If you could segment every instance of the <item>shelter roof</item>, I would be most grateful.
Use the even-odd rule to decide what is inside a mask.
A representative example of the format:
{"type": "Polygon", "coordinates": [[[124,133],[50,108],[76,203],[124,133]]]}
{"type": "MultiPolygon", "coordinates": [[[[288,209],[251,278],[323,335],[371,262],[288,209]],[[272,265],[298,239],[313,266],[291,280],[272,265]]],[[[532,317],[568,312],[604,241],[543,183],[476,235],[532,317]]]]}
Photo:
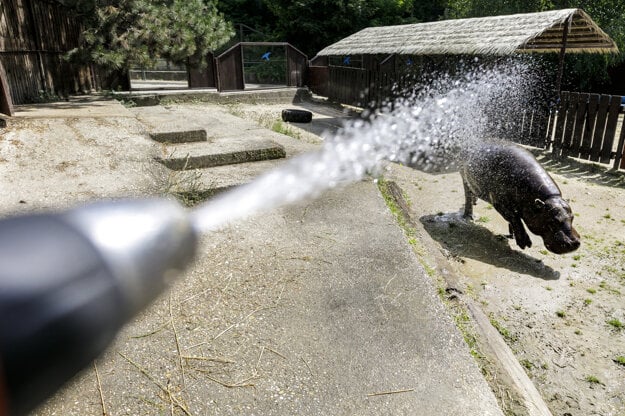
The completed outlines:
{"type": "Polygon", "coordinates": [[[375,27],[369,27],[351,35],[323,49],[317,55],[380,54],[428,55],[455,54],[479,54],[506,55],[518,52],[559,52],[563,43],[563,31],[570,19],[569,30],[567,34],[566,51],[570,53],[598,53],[619,52],[615,43],[582,9],[564,9],[544,12],[448,20],[415,24],[375,27]]]}

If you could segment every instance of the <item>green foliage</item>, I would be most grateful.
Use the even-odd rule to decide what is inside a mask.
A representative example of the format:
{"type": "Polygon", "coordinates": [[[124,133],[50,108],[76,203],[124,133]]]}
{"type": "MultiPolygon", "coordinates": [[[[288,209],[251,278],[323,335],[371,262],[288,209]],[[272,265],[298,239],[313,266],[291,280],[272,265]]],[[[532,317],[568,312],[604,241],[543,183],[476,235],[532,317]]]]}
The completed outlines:
{"type": "Polygon", "coordinates": [[[188,58],[192,65],[200,66],[204,64],[206,54],[228,40],[233,34],[232,27],[217,10],[213,0],[65,0],[66,5],[70,6],[77,18],[81,19],[85,27],[82,38],[82,46],[69,52],[70,59],[85,62],[92,62],[108,68],[123,69],[136,65],[148,67],[153,65],[159,57],[175,63],[186,62],[188,58]]]}
{"type": "Polygon", "coordinates": [[[237,31],[236,38],[239,41],[258,41],[281,40],[279,39],[274,39],[272,35],[275,25],[276,18],[268,8],[265,1],[253,0],[217,0],[217,9],[224,14],[228,20],[232,22],[236,25],[243,24],[247,26],[253,30],[239,27],[234,27],[237,31]]]}
{"type": "Polygon", "coordinates": [[[602,381],[595,376],[593,375],[587,375],[585,379],[586,381],[592,384],[598,384],[605,385],[602,381]]]}
{"type": "MultiPolygon", "coordinates": [[[[577,91],[610,92],[610,81],[616,78],[609,78],[609,71],[614,72],[617,65],[625,59],[625,8],[623,0],[596,0],[580,3],[576,0],[436,0],[427,2],[414,0],[343,0],[339,1],[323,0],[218,0],[217,5],[228,19],[236,23],[242,23],[262,33],[243,28],[236,38],[246,40],[288,41],[312,58],[323,48],[366,27],[432,21],[447,19],[545,11],[564,8],[581,7],[616,41],[621,53],[611,55],[589,54],[570,54],[566,56],[565,71],[562,88],[577,91]]],[[[547,82],[554,82],[558,60],[558,54],[548,54],[538,57],[545,69],[547,82]]]]}
{"type": "Polygon", "coordinates": [[[509,342],[515,342],[517,341],[517,337],[512,334],[505,326],[491,315],[489,320],[491,324],[504,338],[506,340],[509,342]]]}
{"type": "Polygon", "coordinates": [[[267,37],[261,40],[273,40],[288,41],[311,57],[324,47],[365,27],[437,20],[443,15],[446,0],[438,0],[427,2],[412,0],[343,0],[339,2],[331,0],[266,0],[262,1],[252,0],[219,0],[218,6],[230,20],[236,23],[242,23],[264,33],[267,37]]]}

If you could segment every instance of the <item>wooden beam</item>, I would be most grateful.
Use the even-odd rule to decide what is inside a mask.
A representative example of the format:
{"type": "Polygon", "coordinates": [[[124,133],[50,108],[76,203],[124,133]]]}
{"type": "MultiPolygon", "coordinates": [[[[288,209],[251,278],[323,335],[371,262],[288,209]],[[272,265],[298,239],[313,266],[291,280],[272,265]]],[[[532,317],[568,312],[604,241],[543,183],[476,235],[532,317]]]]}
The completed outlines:
{"type": "Polygon", "coordinates": [[[10,90],[8,85],[7,78],[4,68],[0,60],[0,112],[9,116],[13,116],[13,108],[10,90]]]}
{"type": "Polygon", "coordinates": [[[625,169],[625,118],[621,124],[620,138],[618,143],[616,157],[614,163],[613,169],[616,170],[621,169],[625,169]]]}
{"type": "MultiPolygon", "coordinates": [[[[571,36],[570,33],[567,37],[567,41],[569,44],[583,42],[591,42],[609,43],[602,38],[598,36],[571,36]]],[[[548,44],[559,43],[561,40],[561,35],[559,38],[551,37],[543,37],[537,38],[526,44],[530,45],[535,45],[548,44]]]]}
{"type": "MultiPolygon", "coordinates": [[[[571,52],[575,49],[587,49],[602,50],[605,52],[612,51],[617,52],[613,45],[608,44],[588,43],[583,43],[575,44],[567,43],[566,47],[567,51],[571,52]]],[[[561,50],[563,44],[559,43],[555,43],[553,44],[527,45],[524,46],[523,49],[519,49],[520,51],[524,50],[537,52],[538,51],[548,51],[561,50]]]]}
{"type": "Polygon", "coordinates": [[[564,60],[565,54],[568,35],[569,27],[573,16],[569,16],[564,23],[562,34],[562,40],[560,52],[559,57],[559,61],[558,72],[556,82],[556,93],[558,96],[560,95],[562,78],[563,74],[564,66],[564,60]]]}

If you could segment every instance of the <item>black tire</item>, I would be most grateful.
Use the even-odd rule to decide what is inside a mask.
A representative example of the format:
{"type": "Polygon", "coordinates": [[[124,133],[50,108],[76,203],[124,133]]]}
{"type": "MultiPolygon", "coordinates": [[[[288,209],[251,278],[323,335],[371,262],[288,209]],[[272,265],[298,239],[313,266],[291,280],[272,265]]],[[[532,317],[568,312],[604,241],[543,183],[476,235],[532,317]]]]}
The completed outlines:
{"type": "Polygon", "coordinates": [[[282,120],[286,122],[305,123],[310,123],[312,119],[312,113],[306,110],[292,109],[284,109],[281,114],[282,120]]]}

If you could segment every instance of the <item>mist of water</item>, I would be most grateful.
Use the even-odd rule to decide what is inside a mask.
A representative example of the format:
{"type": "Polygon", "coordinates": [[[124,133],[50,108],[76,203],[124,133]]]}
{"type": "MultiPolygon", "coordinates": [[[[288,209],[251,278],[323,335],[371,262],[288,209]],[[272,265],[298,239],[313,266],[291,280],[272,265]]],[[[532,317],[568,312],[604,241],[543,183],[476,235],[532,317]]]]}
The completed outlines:
{"type": "Polygon", "coordinates": [[[518,107],[527,104],[534,76],[532,66],[527,63],[509,62],[492,65],[488,69],[476,64],[456,75],[438,74],[428,81],[426,86],[403,92],[402,96],[365,119],[353,120],[332,136],[326,138],[320,150],[292,158],[276,169],[258,177],[253,181],[223,194],[197,207],[192,213],[192,221],[200,232],[213,231],[240,219],[304,199],[317,197],[327,189],[382,174],[389,162],[396,162],[422,169],[445,169],[477,141],[492,136],[518,107]]]}

